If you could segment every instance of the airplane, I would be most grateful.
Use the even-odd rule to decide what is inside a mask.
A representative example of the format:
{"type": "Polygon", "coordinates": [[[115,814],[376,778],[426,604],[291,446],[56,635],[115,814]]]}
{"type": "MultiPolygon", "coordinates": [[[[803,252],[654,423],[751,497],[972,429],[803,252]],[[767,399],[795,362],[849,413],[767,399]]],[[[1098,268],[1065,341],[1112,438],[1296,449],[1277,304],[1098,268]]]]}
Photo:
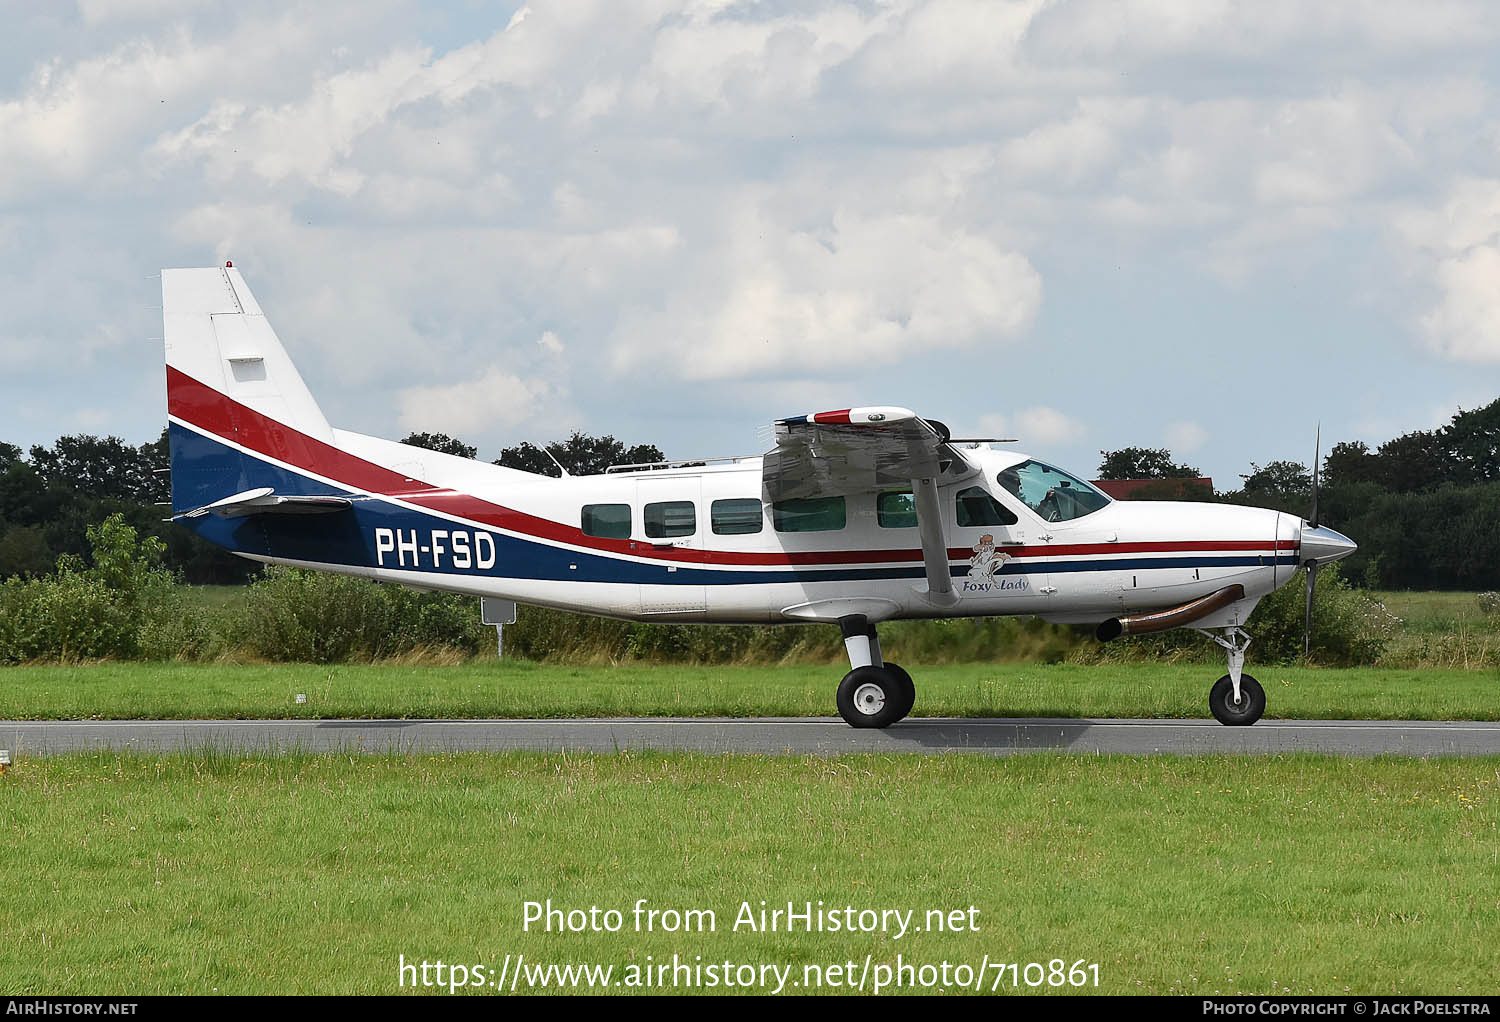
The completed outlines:
{"type": "Polygon", "coordinates": [[[774,421],[775,447],[762,456],[615,466],[601,474],[552,478],[337,429],[330,426],[235,266],[162,270],[172,520],[245,559],[631,620],[755,624],[818,622],[840,627],[850,666],[834,692],[839,715],[855,728],[887,728],[912,712],[917,694],[909,672],[883,657],[877,628],[887,620],[1022,615],[1096,627],[1100,640],[1179,627],[1195,628],[1226,649],[1228,672],[1210,687],[1209,710],[1223,725],[1252,725],[1265,711],[1265,690],[1243,669],[1250,636],[1244,626],[1259,601],[1305,567],[1310,625],[1313,571],[1356,550],[1353,541],[1316,521],[1282,511],[1217,504],[1113,500],[1080,477],[1022,453],[952,437],[946,425],[899,406],[869,406],[789,416],[774,421]]]}

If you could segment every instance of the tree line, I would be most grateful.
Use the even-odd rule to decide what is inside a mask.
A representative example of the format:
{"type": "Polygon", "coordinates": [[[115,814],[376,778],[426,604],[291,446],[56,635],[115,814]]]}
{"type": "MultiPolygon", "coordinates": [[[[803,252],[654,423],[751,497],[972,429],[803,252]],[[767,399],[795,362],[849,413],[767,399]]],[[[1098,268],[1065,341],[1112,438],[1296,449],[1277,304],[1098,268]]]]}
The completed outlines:
{"type": "Polygon", "coordinates": [[[156,536],[165,545],[163,560],[176,572],[193,583],[239,583],[256,574],[257,566],[204,542],[189,531],[166,524],[169,488],[167,435],[165,429],[157,440],[134,447],[113,436],[74,435],[61,437],[50,447],[33,446],[27,455],[15,445],[0,441],[0,578],[38,577],[51,571],[65,554],[88,562],[92,554],[87,531],[117,513],[142,536],[156,536]]]}
{"type": "MultiPolygon", "coordinates": [[[[1481,408],[1458,413],[1442,428],[1403,434],[1372,449],[1360,441],[1335,443],[1321,465],[1319,487],[1320,521],[1355,538],[1360,550],[1343,564],[1345,576],[1357,584],[1390,589],[1500,589],[1500,398],[1481,408]]],[[[24,453],[17,446],[0,441],[0,578],[43,575],[53,569],[61,555],[89,558],[88,529],[116,512],[142,536],[157,536],[164,545],[162,564],[192,584],[243,583],[259,573],[259,566],[225,552],[168,523],[168,444],[165,430],[157,440],[135,447],[114,436],[70,435],[24,453]]],[[[1101,453],[1100,479],[1149,479],[1161,484],[1136,491],[1135,499],[1196,499],[1272,508],[1307,515],[1312,500],[1312,472],[1303,462],[1253,463],[1237,488],[1215,492],[1193,484],[1202,475],[1196,467],[1176,462],[1170,450],[1130,447],[1101,453]]],[[[546,475],[598,473],[615,464],[641,464],[665,460],[660,448],[575,431],[567,438],[541,446],[525,443],[503,449],[494,464],[546,475]]],[[[466,458],[476,458],[478,448],[443,433],[412,433],[401,442],[466,458]]]]}

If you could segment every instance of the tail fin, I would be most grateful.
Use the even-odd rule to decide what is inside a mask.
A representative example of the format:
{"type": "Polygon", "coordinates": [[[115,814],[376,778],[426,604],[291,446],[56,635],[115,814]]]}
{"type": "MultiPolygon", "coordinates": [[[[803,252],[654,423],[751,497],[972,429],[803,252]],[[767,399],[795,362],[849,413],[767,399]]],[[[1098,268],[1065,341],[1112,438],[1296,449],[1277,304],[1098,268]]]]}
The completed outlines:
{"type": "Polygon", "coordinates": [[[179,514],[253,488],[252,472],[243,455],[219,443],[206,441],[207,434],[230,440],[266,419],[290,429],[259,429],[258,442],[263,452],[290,464],[300,463],[309,439],[331,445],[334,433],[237,270],[227,264],[223,267],[162,270],[173,512],[179,514]]]}

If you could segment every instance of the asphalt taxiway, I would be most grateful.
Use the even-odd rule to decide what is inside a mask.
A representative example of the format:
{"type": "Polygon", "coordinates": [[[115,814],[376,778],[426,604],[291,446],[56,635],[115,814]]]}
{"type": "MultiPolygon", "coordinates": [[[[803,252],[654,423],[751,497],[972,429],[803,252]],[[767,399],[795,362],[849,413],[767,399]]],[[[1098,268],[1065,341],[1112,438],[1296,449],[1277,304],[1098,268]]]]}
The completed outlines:
{"type": "Polygon", "coordinates": [[[105,750],[124,750],[148,753],[207,750],[276,754],[292,751],[388,753],[522,750],[596,752],[645,749],[738,754],[959,753],[1002,755],[1028,751],[1059,750],[1081,754],[1265,754],[1316,753],[1355,756],[1396,755],[1418,757],[1500,755],[1500,722],[1263,720],[1251,727],[1225,727],[1211,720],[911,718],[883,731],[852,729],[836,718],[612,718],[549,720],[239,720],[0,722],[0,748],[22,757],[105,750]]]}

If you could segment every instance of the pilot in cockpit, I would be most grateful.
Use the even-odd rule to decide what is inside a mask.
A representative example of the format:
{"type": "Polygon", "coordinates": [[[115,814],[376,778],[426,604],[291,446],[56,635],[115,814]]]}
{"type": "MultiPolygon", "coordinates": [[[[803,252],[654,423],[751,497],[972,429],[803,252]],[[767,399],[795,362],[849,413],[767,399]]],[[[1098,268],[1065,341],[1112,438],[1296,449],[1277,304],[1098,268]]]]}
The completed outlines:
{"type": "Polygon", "coordinates": [[[1110,499],[1098,490],[1060,470],[1033,460],[1029,460],[1000,471],[996,479],[1008,492],[1019,499],[1044,520],[1050,522],[1070,521],[1087,515],[1107,505],[1110,499]]]}

